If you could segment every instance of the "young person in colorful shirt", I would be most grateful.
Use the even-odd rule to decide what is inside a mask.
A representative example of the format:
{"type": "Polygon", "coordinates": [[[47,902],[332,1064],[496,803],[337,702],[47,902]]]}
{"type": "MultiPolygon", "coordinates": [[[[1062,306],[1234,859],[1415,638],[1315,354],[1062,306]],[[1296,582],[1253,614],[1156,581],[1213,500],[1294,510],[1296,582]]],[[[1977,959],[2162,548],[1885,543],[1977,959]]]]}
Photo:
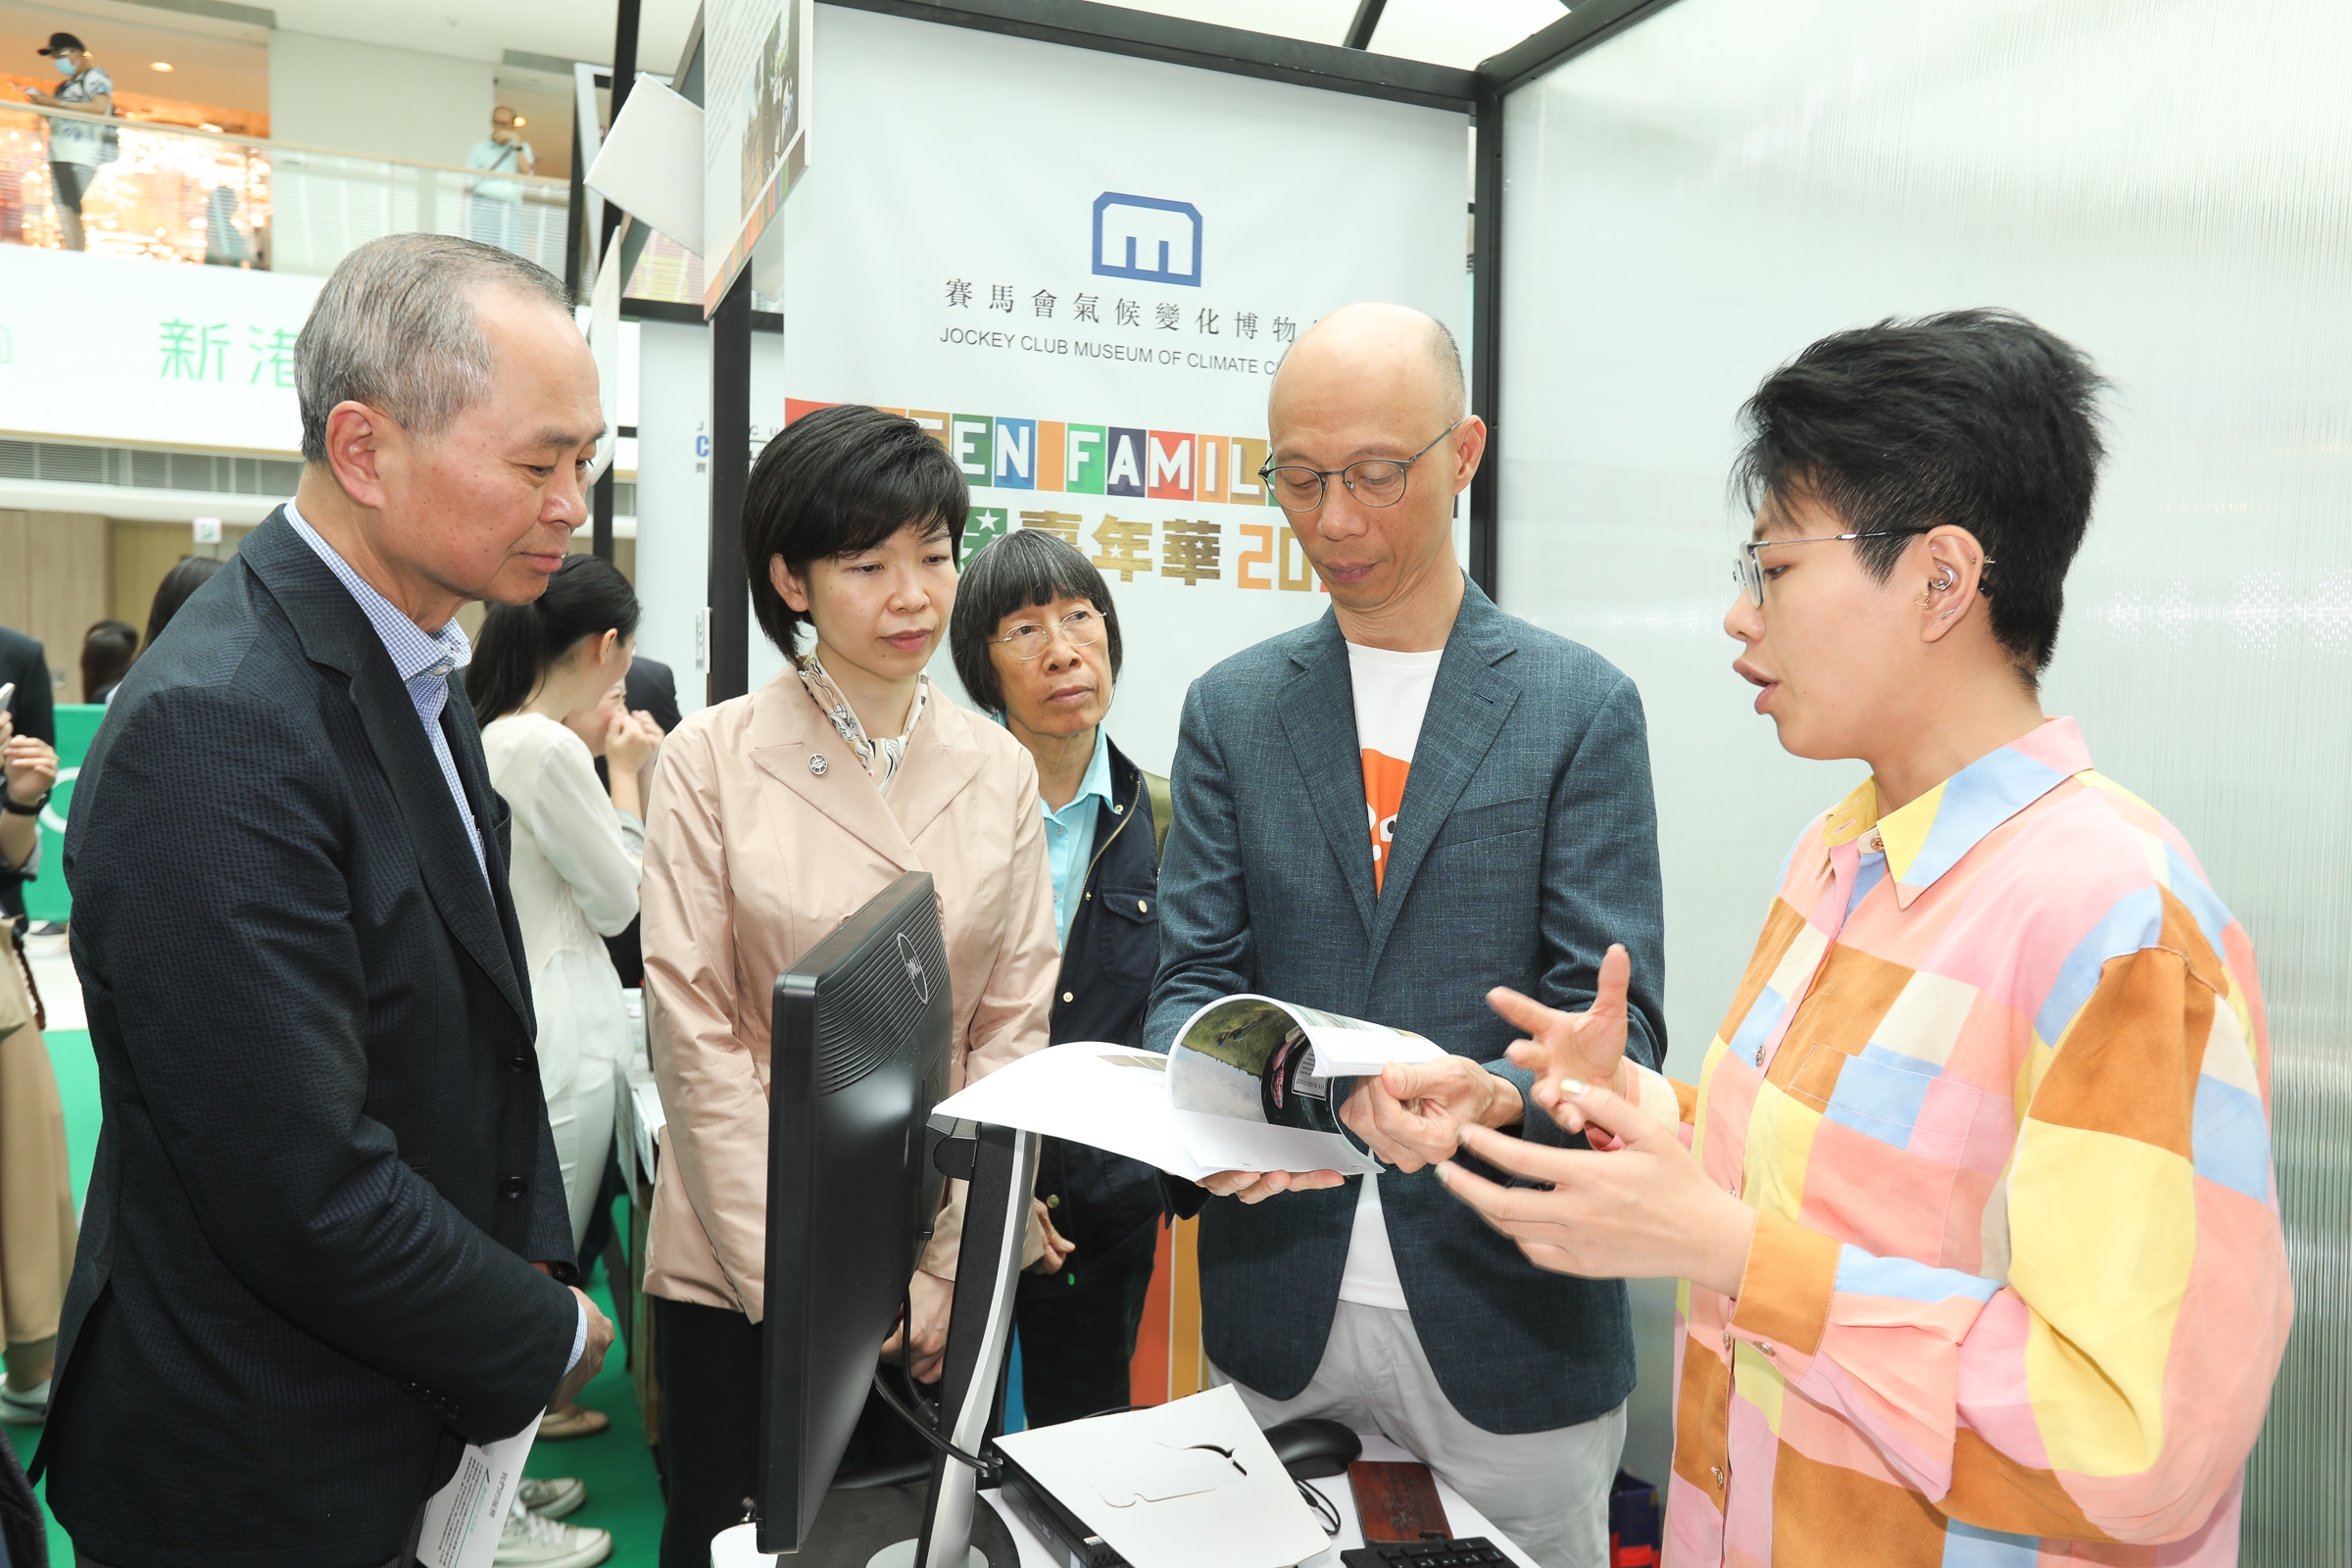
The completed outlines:
{"type": "Polygon", "coordinates": [[[1797,837],[1746,973],[1690,1087],[1623,1057],[1625,958],[1613,955],[1593,1008],[1574,1016],[1499,991],[1494,1004],[1532,1036],[1510,1054],[1540,1074],[1536,1102],[1593,1132],[1594,1152],[1553,1151],[1469,1129],[1465,1151],[1551,1188],[1505,1188],[1447,1165],[1446,1184],[1542,1265],[1585,1276],[1679,1277],[1678,1412],[1665,1564],[2234,1564],[2244,1461],[2261,1427],[2293,1312],[2268,1132],[2270,1053],[2252,948],[2176,827],[2093,767],[2076,721],[2043,716],[2035,685],[2057,638],[2066,568],[2085,532],[2101,450],[2092,406],[2102,383],[2080,352],[2017,316],[1978,310],[1837,334],[1773,373],[1750,402],[1740,472],[1757,511],[1726,630],[1744,646],[1736,665],[1795,756],[1865,760],[1872,776],[1797,837]]]}

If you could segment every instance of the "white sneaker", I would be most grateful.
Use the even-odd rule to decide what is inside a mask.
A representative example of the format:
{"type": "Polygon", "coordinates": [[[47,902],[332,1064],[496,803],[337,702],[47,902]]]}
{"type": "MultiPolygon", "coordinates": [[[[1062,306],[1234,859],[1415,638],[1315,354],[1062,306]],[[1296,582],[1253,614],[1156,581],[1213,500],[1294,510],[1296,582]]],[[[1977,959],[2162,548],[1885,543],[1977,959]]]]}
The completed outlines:
{"type": "Polygon", "coordinates": [[[524,1478],[518,1485],[516,1496],[523,1507],[547,1519],[562,1519],[576,1511],[586,1501],[587,1494],[584,1482],[576,1478],[524,1478]]]}
{"type": "Polygon", "coordinates": [[[513,1503],[493,1560],[498,1568],[590,1568],[605,1561],[612,1551],[612,1537],[604,1530],[568,1526],[541,1516],[524,1507],[518,1494],[513,1503]]]}
{"type": "Polygon", "coordinates": [[[0,1382],[0,1421],[9,1424],[37,1424],[45,1421],[50,1401],[51,1382],[45,1379],[42,1384],[22,1393],[0,1382]]]}

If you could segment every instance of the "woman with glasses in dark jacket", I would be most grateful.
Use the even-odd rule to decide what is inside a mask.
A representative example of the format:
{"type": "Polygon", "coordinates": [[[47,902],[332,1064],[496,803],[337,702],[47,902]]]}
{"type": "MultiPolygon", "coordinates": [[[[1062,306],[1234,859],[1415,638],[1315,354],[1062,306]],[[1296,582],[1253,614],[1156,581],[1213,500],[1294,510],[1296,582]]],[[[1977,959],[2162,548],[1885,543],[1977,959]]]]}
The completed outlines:
{"type": "MultiPolygon", "coordinates": [[[[956,669],[973,703],[998,717],[1036,760],[1061,956],[1051,1023],[1050,1042],[1105,1041],[1140,1045],[1144,1012],[1158,959],[1157,850],[1168,824],[1166,780],[1141,772],[1102,729],[1123,653],[1116,612],[1103,576],[1078,549],[1048,530],[1021,530],[991,543],[964,567],[950,630],[956,669]]],[[[1016,1308],[1027,1422],[1035,1427],[1075,1419],[1130,1403],[1130,1366],[1152,1270],[1162,1200],[1159,1174],[1146,1164],[1089,1147],[1047,1139],[1036,1189],[1054,1228],[1047,1257],[1022,1277],[1016,1308]]]]}

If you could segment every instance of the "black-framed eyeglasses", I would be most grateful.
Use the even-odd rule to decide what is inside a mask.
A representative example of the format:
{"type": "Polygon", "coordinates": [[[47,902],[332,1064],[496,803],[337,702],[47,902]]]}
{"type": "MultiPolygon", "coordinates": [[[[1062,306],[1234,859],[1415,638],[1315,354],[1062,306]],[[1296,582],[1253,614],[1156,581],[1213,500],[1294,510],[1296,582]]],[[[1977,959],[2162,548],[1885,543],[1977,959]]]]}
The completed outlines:
{"type": "Polygon", "coordinates": [[[1734,581],[1740,585],[1755,606],[1762,609],[1764,602],[1765,579],[1758,556],[1762,549],[1824,542],[1838,542],[1886,537],[1915,537],[1925,530],[1881,530],[1790,539],[1761,539],[1744,542],[1739,548],[1734,570],[1734,581]]]}
{"type": "Polygon", "coordinates": [[[1044,655],[1051,646],[1055,632],[1073,647],[1091,646],[1102,639],[1103,618],[1093,610],[1081,609],[1051,624],[1025,622],[1015,626],[1004,636],[989,640],[993,643],[1007,645],[1011,657],[1020,662],[1032,661],[1044,655]]]}
{"type": "Polygon", "coordinates": [[[1320,509],[1326,496],[1329,479],[1337,476],[1359,504],[1376,508],[1394,507],[1404,497],[1410,466],[1456,429],[1463,420],[1458,418],[1419,451],[1404,460],[1368,459],[1355,462],[1336,470],[1316,470],[1306,466],[1269,464],[1257,470],[1285,512],[1308,514],[1320,509]]]}

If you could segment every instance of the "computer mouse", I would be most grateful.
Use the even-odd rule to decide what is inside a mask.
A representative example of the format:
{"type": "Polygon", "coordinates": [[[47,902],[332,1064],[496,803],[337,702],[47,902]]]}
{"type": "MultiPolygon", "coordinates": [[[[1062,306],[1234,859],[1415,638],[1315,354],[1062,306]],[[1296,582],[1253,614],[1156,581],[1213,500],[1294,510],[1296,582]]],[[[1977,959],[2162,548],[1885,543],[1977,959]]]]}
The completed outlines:
{"type": "Polygon", "coordinates": [[[1293,1478],[1301,1480],[1341,1475],[1361,1455],[1361,1440],[1345,1424],[1330,1419],[1312,1418],[1288,1421],[1266,1430],[1264,1435],[1275,1454],[1293,1478]]]}

